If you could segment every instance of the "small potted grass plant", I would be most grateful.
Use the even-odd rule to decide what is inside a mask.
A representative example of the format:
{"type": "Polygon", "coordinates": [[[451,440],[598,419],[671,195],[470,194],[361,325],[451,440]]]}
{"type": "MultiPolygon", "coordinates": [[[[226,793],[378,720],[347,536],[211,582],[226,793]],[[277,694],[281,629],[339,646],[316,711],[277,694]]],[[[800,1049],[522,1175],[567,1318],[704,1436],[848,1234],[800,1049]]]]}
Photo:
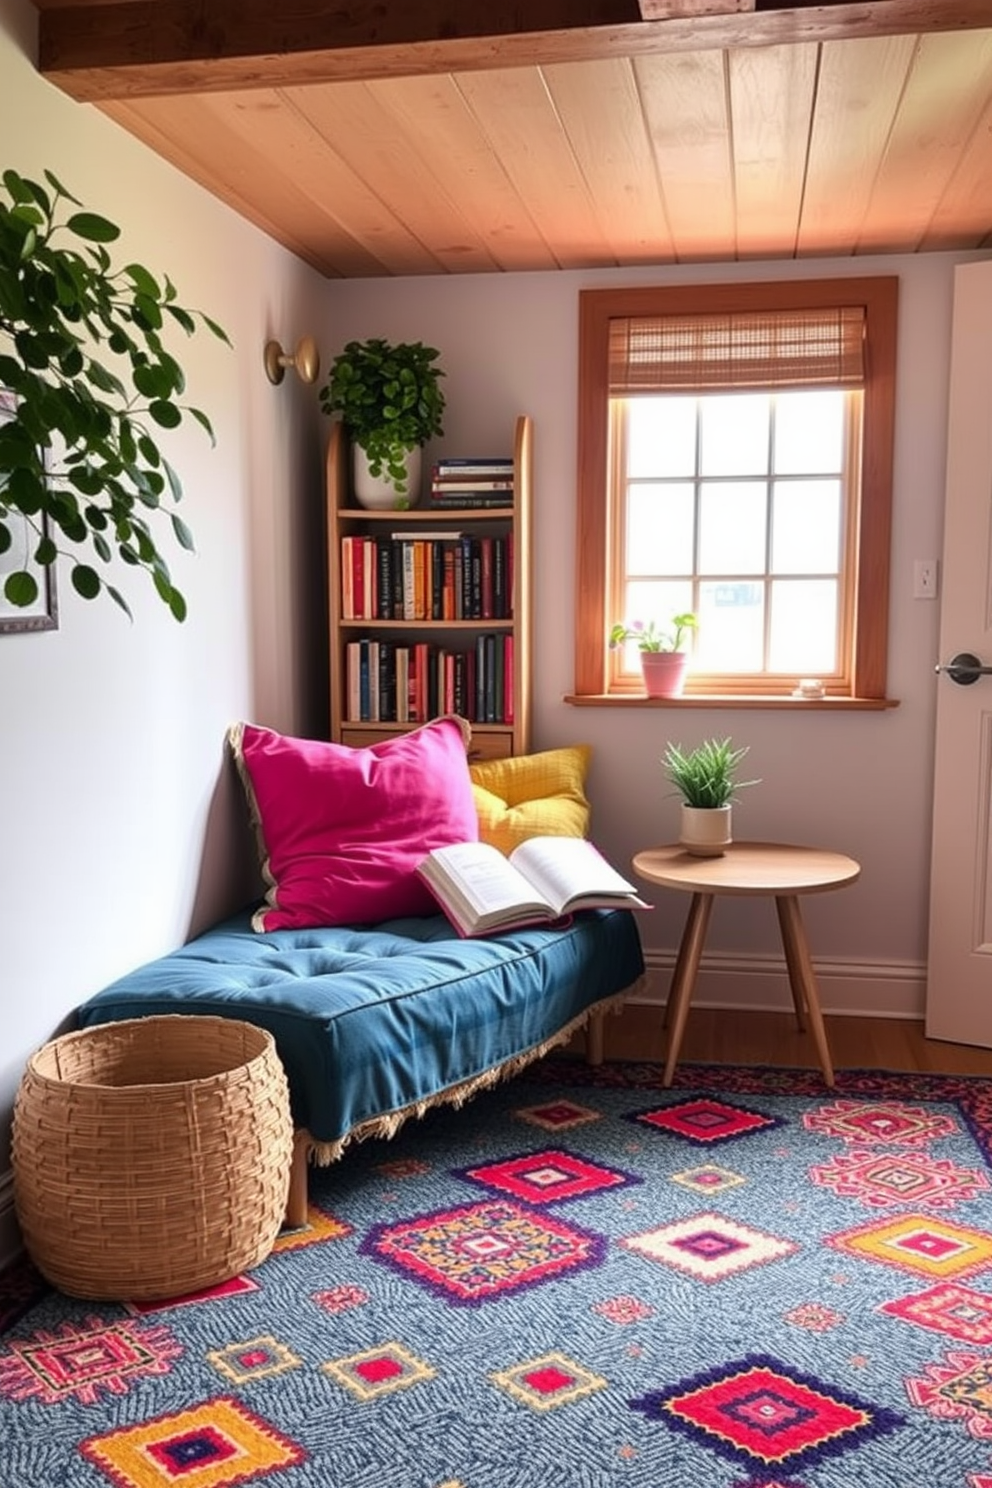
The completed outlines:
{"type": "Polygon", "coordinates": [[[712,738],[687,751],[670,740],[662,760],[665,775],[683,801],[679,841],[686,851],[696,856],[719,856],[732,841],[732,807],[737,791],[758,781],[737,779],[737,769],[750,746],[734,747],[730,737],[720,740],[712,738]]]}

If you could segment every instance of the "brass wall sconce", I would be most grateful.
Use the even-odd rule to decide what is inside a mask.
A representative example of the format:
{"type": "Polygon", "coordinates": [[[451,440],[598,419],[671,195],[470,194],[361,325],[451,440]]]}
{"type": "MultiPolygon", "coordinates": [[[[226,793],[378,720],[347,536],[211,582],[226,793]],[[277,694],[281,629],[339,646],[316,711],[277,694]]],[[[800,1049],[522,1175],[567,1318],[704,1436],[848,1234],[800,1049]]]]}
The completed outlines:
{"type": "Polygon", "coordinates": [[[292,354],[284,353],[279,342],[274,340],[267,341],[264,351],[264,362],[266,374],[271,383],[277,385],[283,381],[286,367],[294,367],[301,380],[305,383],[311,384],[316,381],[319,371],[319,357],[317,345],[313,337],[307,336],[301,338],[292,354]]]}

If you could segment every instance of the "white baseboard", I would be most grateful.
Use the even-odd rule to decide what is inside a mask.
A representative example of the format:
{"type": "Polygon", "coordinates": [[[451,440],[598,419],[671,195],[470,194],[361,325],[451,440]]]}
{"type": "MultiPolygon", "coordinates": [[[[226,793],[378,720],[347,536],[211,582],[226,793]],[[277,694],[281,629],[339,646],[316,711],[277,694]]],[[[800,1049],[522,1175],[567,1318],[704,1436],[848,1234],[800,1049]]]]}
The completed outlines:
{"type": "MultiPolygon", "coordinates": [[[[925,1007],[926,968],[923,962],[858,962],[842,960],[813,960],[822,1010],[825,1014],[923,1020],[925,1007]]],[[[789,1011],[793,1007],[786,969],[780,957],[713,953],[702,957],[692,1006],[763,1011],[789,1011]]],[[[665,1004],[674,964],[675,952],[646,951],[646,988],[630,1002],[665,1004]]]]}
{"type": "Polygon", "coordinates": [[[24,1248],[15,1215],[13,1196],[13,1174],[9,1171],[0,1174],[0,1271],[17,1259],[24,1248]]]}

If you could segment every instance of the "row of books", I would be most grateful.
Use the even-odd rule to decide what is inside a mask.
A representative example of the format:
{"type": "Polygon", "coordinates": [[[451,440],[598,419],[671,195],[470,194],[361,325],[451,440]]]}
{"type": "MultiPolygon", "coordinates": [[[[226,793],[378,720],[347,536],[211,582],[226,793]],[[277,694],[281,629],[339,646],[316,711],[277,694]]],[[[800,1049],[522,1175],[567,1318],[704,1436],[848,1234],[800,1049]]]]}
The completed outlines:
{"type": "Polygon", "coordinates": [[[439,460],[433,465],[429,495],[430,506],[437,508],[512,508],[514,497],[514,461],[508,457],[465,457],[439,460]]]}
{"type": "Polygon", "coordinates": [[[513,724],[513,636],[491,633],[478,635],[470,647],[460,652],[425,642],[402,644],[365,638],[348,643],[346,652],[347,718],[349,722],[423,723],[443,714],[456,713],[475,723],[513,724]]]}
{"type": "Polygon", "coordinates": [[[346,536],[341,539],[342,618],[346,620],[386,620],[425,621],[511,619],[513,608],[513,533],[472,536],[454,532],[414,538],[398,533],[380,536],[346,536]]]}

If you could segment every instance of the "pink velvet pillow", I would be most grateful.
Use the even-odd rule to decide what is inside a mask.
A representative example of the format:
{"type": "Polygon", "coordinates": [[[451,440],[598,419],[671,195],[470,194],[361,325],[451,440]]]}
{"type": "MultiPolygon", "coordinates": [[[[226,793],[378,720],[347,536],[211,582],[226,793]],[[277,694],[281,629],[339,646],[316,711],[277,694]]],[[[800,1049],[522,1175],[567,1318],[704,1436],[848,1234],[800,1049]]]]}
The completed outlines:
{"type": "Polygon", "coordinates": [[[258,839],[268,907],[258,910],[251,921],[256,931],[373,922],[398,916],[435,914],[438,906],[414,868],[434,847],[478,839],[478,821],[467,760],[468,726],[462,719],[443,717],[405,734],[362,748],[288,737],[245,722],[232,727],[227,735],[244,786],[258,839]]]}

